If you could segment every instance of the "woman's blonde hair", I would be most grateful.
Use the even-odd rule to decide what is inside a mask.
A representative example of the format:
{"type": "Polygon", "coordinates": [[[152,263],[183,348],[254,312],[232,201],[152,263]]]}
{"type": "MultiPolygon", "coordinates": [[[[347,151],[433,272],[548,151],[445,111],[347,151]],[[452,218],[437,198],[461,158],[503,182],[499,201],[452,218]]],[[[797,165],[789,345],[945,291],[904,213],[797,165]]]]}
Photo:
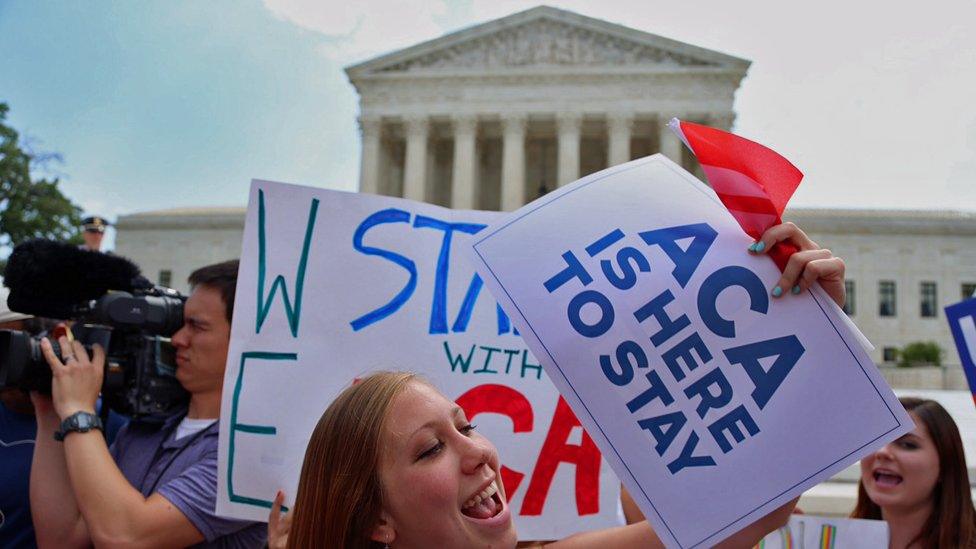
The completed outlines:
{"type": "Polygon", "coordinates": [[[354,549],[376,548],[384,545],[370,540],[371,533],[378,524],[383,503],[379,472],[379,462],[382,450],[380,441],[390,406],[397,395],[412,381],[417,380],[416,374],[400,372],[380,372],[369,375],[342,392],[323,414],[313,432],[306,451],[294,508],[294,518],[288,538],[288,548],[338,547],[354,549]]]}

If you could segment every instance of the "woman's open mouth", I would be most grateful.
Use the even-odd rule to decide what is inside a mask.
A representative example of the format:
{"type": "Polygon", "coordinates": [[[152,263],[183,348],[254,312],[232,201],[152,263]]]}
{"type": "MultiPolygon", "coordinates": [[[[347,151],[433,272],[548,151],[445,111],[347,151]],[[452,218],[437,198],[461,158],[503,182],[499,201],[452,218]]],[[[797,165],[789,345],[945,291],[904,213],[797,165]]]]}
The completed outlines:
{"type": "Polygon", "coordinates": [[[875,484],[881,487],[894,487],[902,483],[903,477],[887,470],[876,470],[873,474],[875,484]]]}
{"type": "Polygon", "coordinates": [[[490,483],[487,487],[464,503],[461,509],[462,514],[468,517],[481,520],[488,519],[496,516],[502,511],[503,507],[496,480],[490,483]]]}

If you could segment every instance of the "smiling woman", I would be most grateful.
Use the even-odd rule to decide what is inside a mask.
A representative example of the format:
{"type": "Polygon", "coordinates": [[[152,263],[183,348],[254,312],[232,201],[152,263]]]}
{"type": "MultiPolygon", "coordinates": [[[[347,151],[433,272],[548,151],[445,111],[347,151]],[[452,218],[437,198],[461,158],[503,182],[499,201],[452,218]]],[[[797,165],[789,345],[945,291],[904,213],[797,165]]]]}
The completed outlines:
{"type": "Polygon", "coordinates": [[[881,519],[887,521],[891,532],[890,545],[891,549],[949,547],[976,548],[976,514],[971,497],[970,484],[961,437],[957,426],[943,407],[934,401],[915,398],[901,398],[901,402],[917,424],[915,429],[862,460],[858,502],[852,518],[881,519]]]}
{"type": "MultiPolygon", "coordinates": [[[[313,432],[306,453],[290,528],[279,516],[280,492],[269,521],[269,545],[290,547],[396,548],[435,547],[442,549],[476,547],[515,548],[517,536],[500,475],[500,461],[495,447],[468,422],[462,409],[423,380],[410,373],[382,372],[370,375],[344,391],[327,409],[313,432]]],[[[645,522],[581,534],[550,544],[554,548],[619,547],[663,547],[652,528],[645,522]]],[[[767,533],[784,523],[796,502],[791,502],[736,534],[721,545],[732,547],[751,547],[767,533]]]]}

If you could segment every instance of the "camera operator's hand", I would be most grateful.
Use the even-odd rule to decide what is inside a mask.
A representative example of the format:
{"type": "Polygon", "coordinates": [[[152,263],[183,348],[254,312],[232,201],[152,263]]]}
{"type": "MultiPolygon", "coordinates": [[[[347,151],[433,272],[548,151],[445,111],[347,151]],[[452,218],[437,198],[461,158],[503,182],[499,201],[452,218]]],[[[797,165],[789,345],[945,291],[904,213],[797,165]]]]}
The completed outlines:
{"type": "Polygon", "coordinates": [[[105,355],[103,348],[97,344],[93,348],[93,357],[89,356],[82,344],[76,341],[70,341],[65,337],[60,337],[59,342],[62,352],[63,361],[56,356],[50,341],[46,338],[41,341],[42,351],[52,371],[52,398],[55,410],[62,420],[79,411],[95,413],[96,403],[101,387],[104,373],[105,355]]]}

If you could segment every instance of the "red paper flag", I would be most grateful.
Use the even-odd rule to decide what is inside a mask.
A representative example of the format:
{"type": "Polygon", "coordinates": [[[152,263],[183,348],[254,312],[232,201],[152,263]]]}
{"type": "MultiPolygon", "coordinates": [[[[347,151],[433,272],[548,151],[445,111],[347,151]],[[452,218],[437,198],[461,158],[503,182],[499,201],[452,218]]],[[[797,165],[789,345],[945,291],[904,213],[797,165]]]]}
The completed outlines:
{"type": "MultiPolygon", "coordinates": [[[[745,232],[757,241],[767,229],[782,222],[781,217],[788,201],[802,180],[803,174],[789,161],[774,151],[760,144],[724,131],[674,118],[670,121],[669,126],[691,150],[697,158],[711,187],[745,232]]],[[[791,254],[797,251],[796,247],[786,241],[773,247],[768,253],[782,272],[791,254]]]]}

